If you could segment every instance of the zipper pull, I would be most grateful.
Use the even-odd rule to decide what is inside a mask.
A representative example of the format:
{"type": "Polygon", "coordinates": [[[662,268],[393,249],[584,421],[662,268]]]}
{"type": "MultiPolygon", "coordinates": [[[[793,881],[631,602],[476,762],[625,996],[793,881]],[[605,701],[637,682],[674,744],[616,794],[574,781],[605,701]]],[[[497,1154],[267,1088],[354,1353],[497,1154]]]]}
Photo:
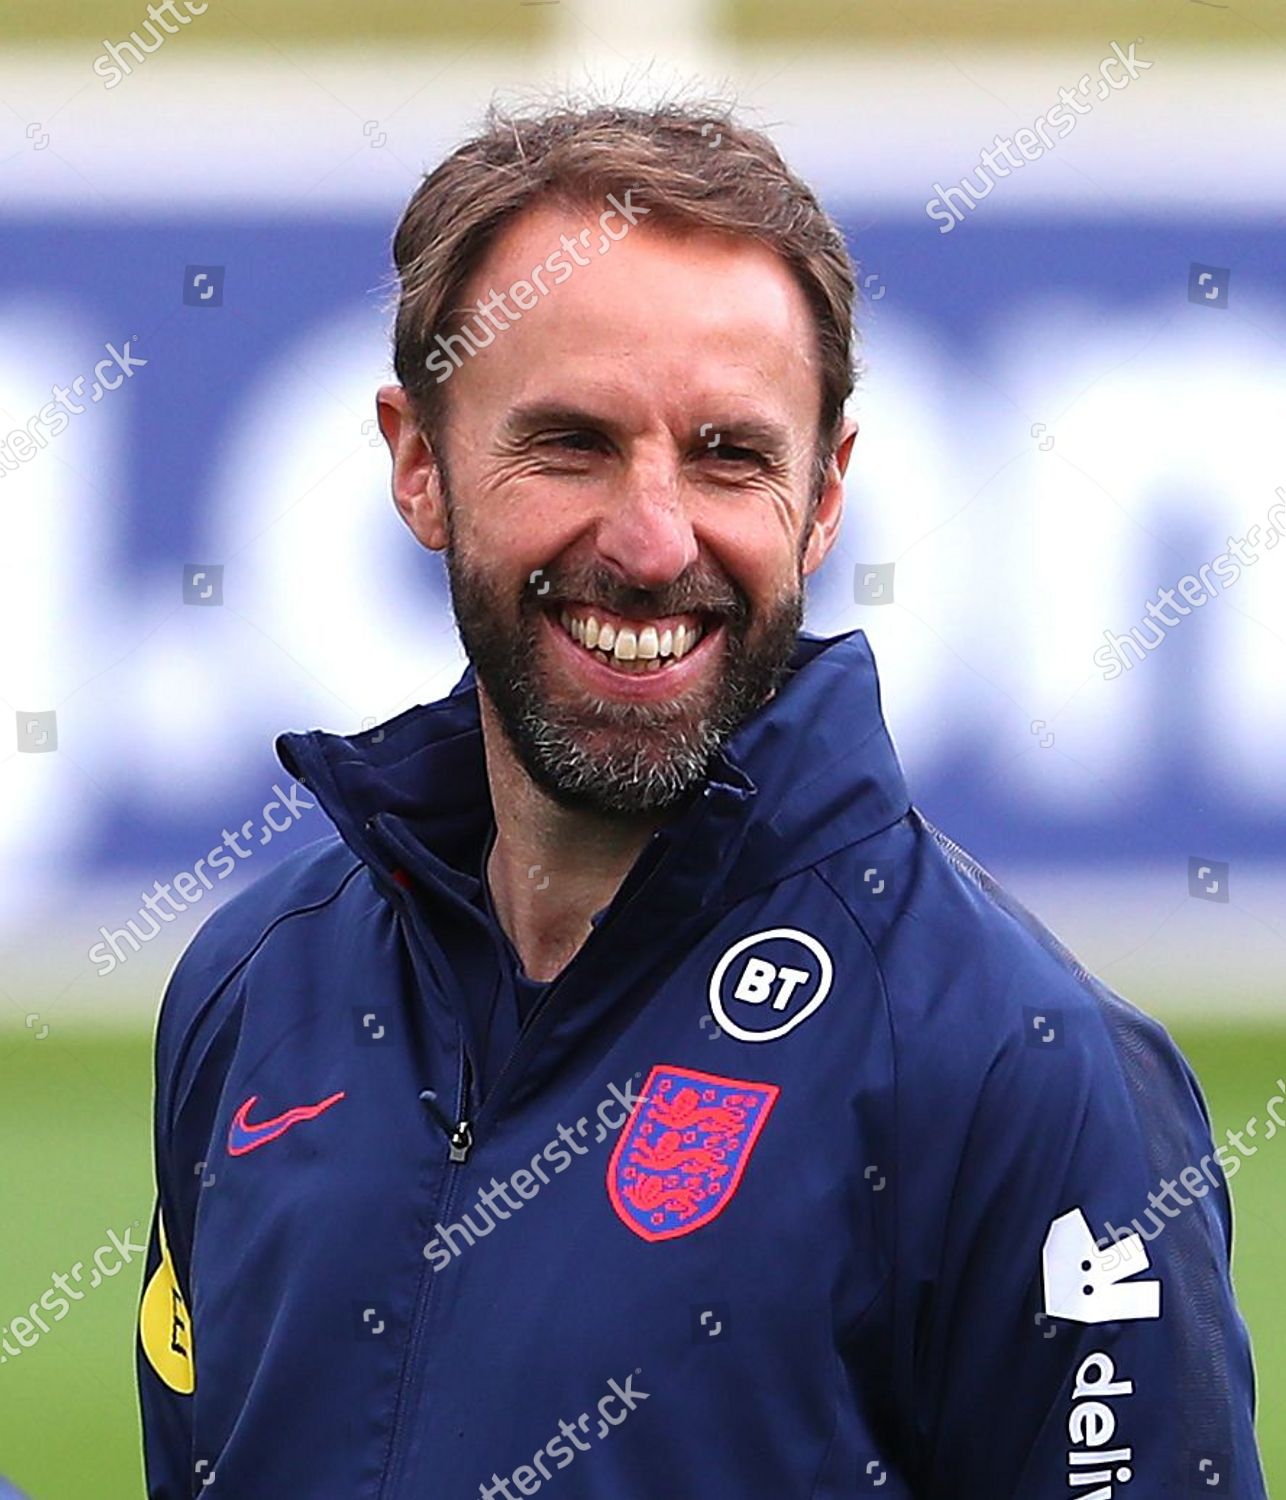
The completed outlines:
{"type": "Polygon", "coordinates": [[[425,1089],[419,1096],[447,1138],[449,1149],[449,1159],[453,1164],[466,1162],[473,1143],[472,1127],[467,1120],[461,1120],[453,1125],[438,1103],[436,1091],[425,1089]]]}

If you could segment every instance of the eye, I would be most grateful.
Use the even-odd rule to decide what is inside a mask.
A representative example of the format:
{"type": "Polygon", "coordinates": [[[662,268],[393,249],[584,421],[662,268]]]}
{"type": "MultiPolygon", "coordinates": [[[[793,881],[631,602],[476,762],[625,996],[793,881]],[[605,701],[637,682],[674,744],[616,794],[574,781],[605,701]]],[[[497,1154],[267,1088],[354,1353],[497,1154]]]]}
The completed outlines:
{"type": "Polygon", "coordinates": [[[731,444],[721,443],[712,448],[707,447],[702,450],[703,454],[724,463],[751,464],[762,466],[767,462],[763,454],[753,449],[731,444]]]}
{"type": "Polygon", "coordinates": [[[573,453],[589,453],[602,447],[602,439],[598,434],[587,430],[575,430],[566,432],[550,434],[541,439],[542,446],[550,447],[573,453]]]}

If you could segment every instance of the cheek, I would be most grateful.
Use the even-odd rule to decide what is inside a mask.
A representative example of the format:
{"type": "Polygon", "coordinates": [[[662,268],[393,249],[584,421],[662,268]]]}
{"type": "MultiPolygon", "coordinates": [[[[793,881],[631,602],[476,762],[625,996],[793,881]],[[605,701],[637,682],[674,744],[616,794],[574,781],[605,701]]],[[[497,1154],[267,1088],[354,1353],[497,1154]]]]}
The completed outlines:
{"type": "Polygon", "coordinates": [[[465,504],[457,504],[459,536],[484,565],[506,564],[512,571],[526,574],[539,567],[548,567],[574,544],[586,529],[587,513],[593,509],[574,493],[564,495],[548,484],[509,481],[473,487],[465,504]]]}
{"type": "Polygon", "coordinates": [[[795,532],[783,526],[780,512],[765,507],[760,510],[722,519],[721,524],[705,530],[704,547],[712,560],[757,606],[772,600],[797,584],[799,543],[795,532]]]}

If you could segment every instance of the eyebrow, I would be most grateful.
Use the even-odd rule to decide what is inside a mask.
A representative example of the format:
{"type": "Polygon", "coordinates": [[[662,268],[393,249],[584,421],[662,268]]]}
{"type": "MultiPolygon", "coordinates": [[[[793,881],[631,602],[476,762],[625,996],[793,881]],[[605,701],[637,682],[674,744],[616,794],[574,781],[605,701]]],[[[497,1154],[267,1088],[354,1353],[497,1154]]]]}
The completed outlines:
{"type": "Polygon", "coordinates": [[[615,425],[609,417],[569,404],[558,402],[538,401],[516,405],[506,416],[504,423],[504,434],[513,437],[526,436],[543,428],[592,428],[609,430],[615,425]]]}
{"type": "MultiPolygon", "coordinates": [[[[619,430],[619,423],[611,416],[569,403],[538,401],[518,405],[509,412],[504,423],[505,434],[512,438],[524,437],[545,428],[564,429],[593,429],[611,433],[619,430]]],[[[693,445],[707,445],[712,434],[717,434],[720,444],[762,448],[781,453],[789,452],[792,445],[789,430],[775,421],[753,418],[728,419],[695,425],[688,437],[693,445]]]]}

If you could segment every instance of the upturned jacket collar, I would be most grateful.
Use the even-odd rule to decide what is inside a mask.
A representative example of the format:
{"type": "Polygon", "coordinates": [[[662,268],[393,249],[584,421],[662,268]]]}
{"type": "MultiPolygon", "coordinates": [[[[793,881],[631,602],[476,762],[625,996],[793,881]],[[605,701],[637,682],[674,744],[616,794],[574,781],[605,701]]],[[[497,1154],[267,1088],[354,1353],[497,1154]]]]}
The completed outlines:
{"type": "MultiPolygon", "coordinates": [[[[786,679],[774,697],[733,735],[713,761],[704,785],[652,842],[651,868],[664,862],[665,878],[650,881],[652,906],[662,911],[738,900],[883,829],[908,812],[909,796],[881,711],[878,677],[868,641],[860,630],[827,639],[801,632],[786,679]]],[[[349,737],[322,731],[283,734],[276,749],[285,768],[313,792],[348,846],[383,880],[405,880],[404,871],[450,900],[474,902],[481,851],[492,820],[474,671],[470,667],[446,698],[407,711],[380,726],[349,737]]]]}

